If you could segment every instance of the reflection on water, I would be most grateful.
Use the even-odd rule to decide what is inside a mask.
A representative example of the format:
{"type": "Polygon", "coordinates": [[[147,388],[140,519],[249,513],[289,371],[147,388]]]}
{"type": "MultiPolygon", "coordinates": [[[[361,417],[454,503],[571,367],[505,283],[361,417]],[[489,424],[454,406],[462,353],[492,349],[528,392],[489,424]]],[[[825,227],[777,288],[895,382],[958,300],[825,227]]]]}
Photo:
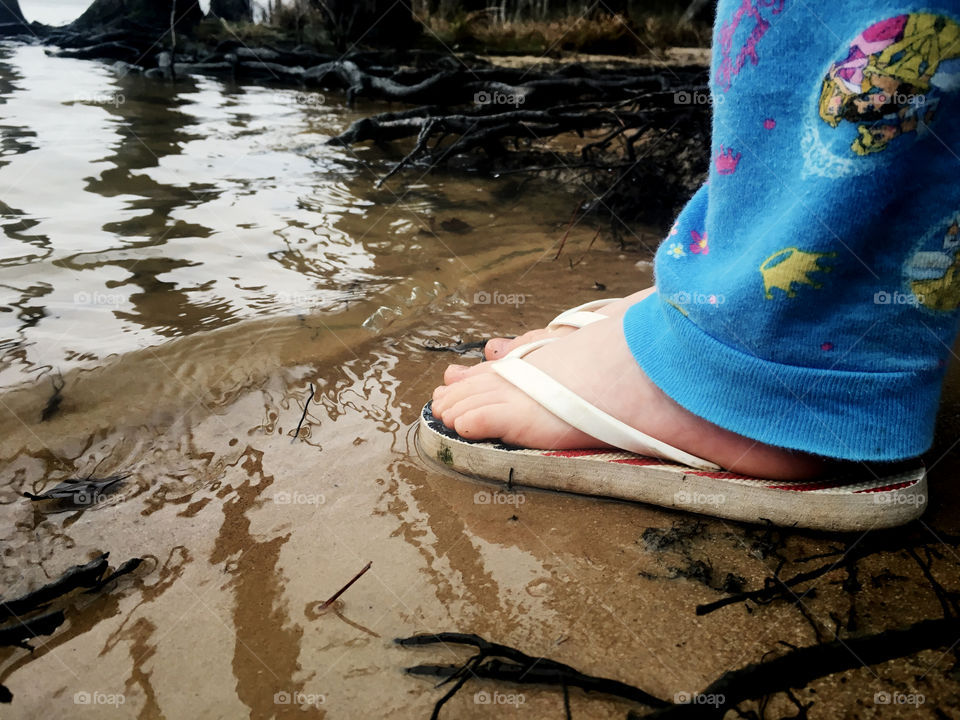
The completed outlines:
{"type": "Polygon", "coordinates": [[[69,23],[81,15],[93,0],[19,0],[19,4],[25,17],[29,21],[42,23],[55,26],[69,23]]]}
{"type": "MultiPolygon", "coordinates": [[[[53,26],[63,25],[71,22],[77,18],[92,4],[93,0],[19,0],[20,7],[26,19],[31,22],[38,22],[53,26]]],[[[204,13],[209,10],[210,0],[197,0],[204,13]]],[[[263,3],[254,0],[254,4],[261,13],[265,10],[263,3]]]]}
{"type": "Polygon", "coordinates": [[[289,89],[239,86],[208,78],[185,79],[174,85],[119,74],[105,64],[48,57],[40,46],[0,45],[0,125],[3,137],[0,189],[4,241],[0,255],[0,386],[11,386],[54,368],[64,371],[75,365],[259,315],[312,311],[332,313],[354,299],[388,307],[449,275],[471,276],[471,254],[498,248],[535,251],[544,243],[542,233],[523,242],[506,225],[546,228],[568,214],[572,198],[547,198],[541,219],[502,201],[503,188],[481,182],[415,184],[416,172],[389,188],[373,191],[373,182],[388,166],[381,150],[331,148],[322,143],[359,115],[338,98],[289,89]],[[437,212],[457,213],[475,232],[447,233],[430,219],[437,212]]]}

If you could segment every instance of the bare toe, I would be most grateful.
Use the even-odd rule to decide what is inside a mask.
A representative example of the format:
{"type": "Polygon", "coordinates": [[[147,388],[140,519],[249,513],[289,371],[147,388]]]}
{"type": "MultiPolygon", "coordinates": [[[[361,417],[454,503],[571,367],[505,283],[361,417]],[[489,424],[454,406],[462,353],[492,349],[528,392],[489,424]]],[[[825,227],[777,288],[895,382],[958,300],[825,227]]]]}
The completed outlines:
{"type": "Polygon", "coordinates": [[[507,399],[502,392],[494,391],[481,392],[468,396],[445,408],[440,415],[434,414],[449,428],[455,429],[457,419],[463,415],[476,409],[502,403],[507,399]]]}
{"type": "Polygon", "coordinates": [[[565,326],[552,329],[538,329],[527,332],[515,338],[492,338],[485,344],[484,353],[487,360],[495,360],[501,358],[514,349],[523,345],[550,337],[562,337],[572,332],[573,328],[565,326]]]}
{"type": "Polygon", "coordinates": [[[477,394],[490,391],[501,385],[502,381],[495,373],[482,373],[448,385],[438,387],[434,390],[432,410],[434,415],[441,418],[446,412],[460,401],[477,394]]]}
{"type": "Polygon", "coordinates": [[[452,364],[448,366],[444,373],[444,383],[448,386],[474,376],[490,372],[490,363],[479,363],[472,366],[465,366],[456,364],[452,364]]]}
{"type": "Polygon", "coordinates": [[[445,385],[449,385],[468,376],[470,366],[455,364],[449,364],[444,372],[443,380],[445,385]]]}
{"type": "Polygon", "coordinates": [[[512,344],[512,340],[507,338],[491,338],[486,343],[484,347],[484,355],[487,360],[491,360],[498,359],[509,352],[512,344]]]}
{"type": "Polygon", "coordinates": [[[507,403],[489,404],[469,410],[458,416],[454,422],[453,428],[461,437],[473,440],[503,437],[505,428],[510,428],[511,419],[516,420],[513,407],[507,403]]]}

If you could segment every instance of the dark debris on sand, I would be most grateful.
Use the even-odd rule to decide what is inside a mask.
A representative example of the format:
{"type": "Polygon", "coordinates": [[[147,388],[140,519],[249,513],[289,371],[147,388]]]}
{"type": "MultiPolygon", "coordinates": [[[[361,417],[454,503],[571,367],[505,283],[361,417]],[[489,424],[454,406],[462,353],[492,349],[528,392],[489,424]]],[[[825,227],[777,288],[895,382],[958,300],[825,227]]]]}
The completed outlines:
{"type": "MultiPolygon", "coordinates": [[[[89,594],[100,592],[109,584],[119,578],[136,570],[142,562],[142,558],[131,558],[110,572],[108,560],[109,553],[103,553],[94,559],[84,564],[71,567],[53,581],[19,596],[0,600],[0,647],[15,647],[33,652],[34,648],[29,644],[30,640],[53,634],[66,620],[64,608],[50,610],[51,604],[65,599],[77,589],[89,594]]],[[[0,684],[0,702],[9,703],[14,699],[8,688],[0,684]]]]}

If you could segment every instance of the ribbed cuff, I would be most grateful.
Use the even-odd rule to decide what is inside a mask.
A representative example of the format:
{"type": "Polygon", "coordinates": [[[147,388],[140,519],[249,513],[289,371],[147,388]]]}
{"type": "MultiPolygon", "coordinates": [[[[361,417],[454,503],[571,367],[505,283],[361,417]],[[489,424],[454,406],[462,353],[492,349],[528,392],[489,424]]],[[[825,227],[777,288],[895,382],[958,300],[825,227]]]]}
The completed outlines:
{"type": "Polygon", "coordinates": [[[907,372],[856,372],[794,366],[766,361],[719,342],[654,294],[630,308],[624,317],[623,327],[627,344],[642,369],[661,390],[687,410],[723,428],[770,445],[799,450],[833,458],[862,461],[891,461],[914,457],[928,449],[932,440],[944,368],[907,372]]]}

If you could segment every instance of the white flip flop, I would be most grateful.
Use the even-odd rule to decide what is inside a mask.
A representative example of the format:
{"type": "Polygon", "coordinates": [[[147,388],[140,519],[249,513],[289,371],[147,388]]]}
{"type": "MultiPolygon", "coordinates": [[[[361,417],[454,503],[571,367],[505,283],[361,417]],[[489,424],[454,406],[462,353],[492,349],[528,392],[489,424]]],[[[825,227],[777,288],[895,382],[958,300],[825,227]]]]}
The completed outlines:
{"type": "Polygon", "coordinates": [[[740,521],[832,531],[860,531],[901,525],[921,516],[927,504],[926,470],[920,459],[897,464],[861,464],[843,476],[791,482],[751,477],[722,470],[718,466],[637,431],[584,400],[545,373],[521,358],[550,340],[527,344],[494,362],[491,369],[572,426],[618,449],[544,450],[518,448],[494,441],[471,441],[459,436],[432,415],[430,402],[423,409],[418,430],[419,446],[426,456],[459,473],[506,484],[509,488],[518,485],[630,500],[740,521]]]}
{"type": "Polygon", "coordinates": [[[600,320],[606,319],[610,316],[594,311],[618,301],[623,298],[611,298],[587,302],[563,312],[546,325],[548,329],[567,326],[579,329],[600,320]]]}

